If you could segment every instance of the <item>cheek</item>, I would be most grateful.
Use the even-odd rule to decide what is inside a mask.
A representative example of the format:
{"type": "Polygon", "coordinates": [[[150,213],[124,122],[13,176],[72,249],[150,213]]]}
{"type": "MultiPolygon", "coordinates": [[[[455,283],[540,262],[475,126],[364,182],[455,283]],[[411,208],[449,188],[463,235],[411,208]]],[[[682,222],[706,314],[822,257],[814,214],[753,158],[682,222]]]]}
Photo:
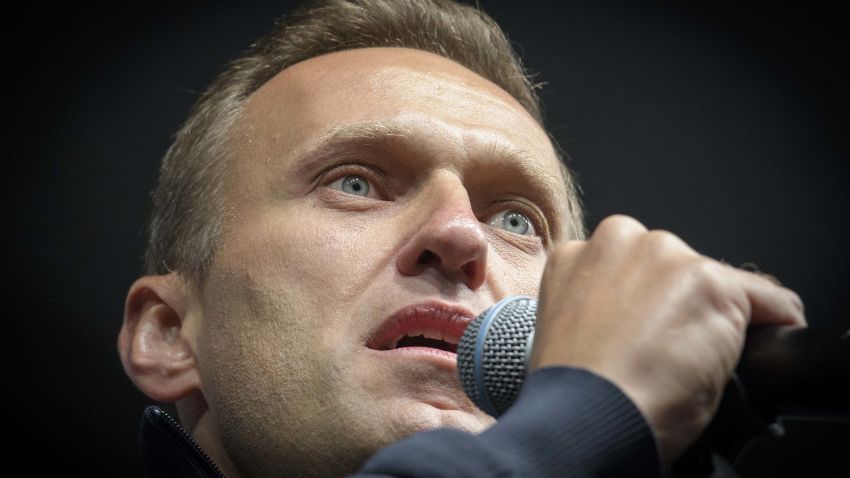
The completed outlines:
{"type": "Polygon", "coordinates": [[[286,284],[289,291],[300,291],[304,297],[314,296],[325,304],[330,291],[337,297],[350,284],[355,284],[361,280],[368,280],[368,274],[386,246],[382,243],[388,239],[387,228],[364,214],[357,216],[298,205],[268,211],[262,216],[243,221],[244,226],[230,234],[216,259],[219,269],[232,276],[248,276],[256,283],[286,284]]]}
{"type": "Polygon", "coordinates": [[[539,294],[540,282],[548,257],[545,253],[530,255],[500,241],[496,240],[491,243],[493,246],[491,250],[492,255],[489,259],[489,273],[495,283],[493,288],[507,295],[522,295],[536,298],[539,294]]]}
{"type": "Polygon", "coordinates": [[[203,390],[217,416],[233,430],[233,435],[258,444],[272,441],[277,430],[315,429],[317,424],[310,422],[323,410],[340,409],[333,401],[344,399],[356,388],[350,355],[360,344],[345,337],[352,328],[354,302],[374,279],[374,273],[385,265],[391,247],[381,229],[364,221],[332,219],[329,214],[315,215],[296,224],[290,218],[299,216],[278,213],[249,221],[229,235],[216,257],[204,289],[204,315],[199,349],[203,390]],[[244,419],[245,414],[263,417],[263,426],[257,427],[244,419]]]}
{"type": "MultiPolygon", "coordinates": [[[[268,362],[278,363],[284,358],[302,363],[300,367],[317,367],[334,360],[332,356],[317,361],[316,350],[345,353],[340,336],[351,328],[352,307],[387,261],[381,259],[390,255],[389,234],[380,233],[388,229],[372,224],[363,216],[357,218],[329,211],[309,210],[293,211],[275,210],[261,217],[246,218],[241,227],[234,227],[217,254],[205,288],[206,339],[210,346],[209,355],[216,356],[223,354],[234,357],[223,366],[231,369],[248,362],[264,368],[268,362]]],[[[232,374],[245,372],[233,369],[232,374]]]]}

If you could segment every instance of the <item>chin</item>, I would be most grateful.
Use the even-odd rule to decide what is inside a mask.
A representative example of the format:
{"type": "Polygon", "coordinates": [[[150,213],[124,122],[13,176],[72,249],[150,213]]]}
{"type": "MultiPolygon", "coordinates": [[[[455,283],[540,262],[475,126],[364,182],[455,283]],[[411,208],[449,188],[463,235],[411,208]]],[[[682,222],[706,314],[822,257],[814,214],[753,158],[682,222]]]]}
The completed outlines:
{"type": "Polygon", "coordinates": [[[475,434],[481,433],[496,422],[494,418],[477,409],[472,413],[463,410],[439,408],[431,404],[421,402],[402,411],[401,421],[405,435],[427,430],[444,427],[456,429],[475,434]]]}
{"type": "Polygon", "coordinates": [[[473,415],[463,412],[458,412],[456,413],[463,416],[449,416],[444,422],[444,426],[457,429],[475,434],[481,433],[496,423],[496,420],[492,417],[482,412],[478,415],[473,415]]]}

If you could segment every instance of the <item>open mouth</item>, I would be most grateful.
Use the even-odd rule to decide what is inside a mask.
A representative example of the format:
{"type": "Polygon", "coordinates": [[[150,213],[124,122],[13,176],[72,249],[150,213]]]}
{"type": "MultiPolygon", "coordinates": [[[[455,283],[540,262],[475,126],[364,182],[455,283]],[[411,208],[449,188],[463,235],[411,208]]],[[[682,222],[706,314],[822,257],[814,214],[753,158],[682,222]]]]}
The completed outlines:
{"type": "Polygon", "coordinates": [[[427,330],[417,335],[415,330],[395,340],[382,350],[391,350],[408,347],[420,347],[431,348],[456,353],[459,341],[459,337],[445,337],[440,331],[434,330],[427,330]]]}
{"type": "Polygon", "coordinates": [[[453,353],[457,353],[457,346],[466,327],[472,319],[472,314],[462,308],[436,303],[425,303],[406,307],[391,315],[375,332],[366,343],[367,347],[376,350],[385,351],[416,347],[427,348],[453,353]]]}

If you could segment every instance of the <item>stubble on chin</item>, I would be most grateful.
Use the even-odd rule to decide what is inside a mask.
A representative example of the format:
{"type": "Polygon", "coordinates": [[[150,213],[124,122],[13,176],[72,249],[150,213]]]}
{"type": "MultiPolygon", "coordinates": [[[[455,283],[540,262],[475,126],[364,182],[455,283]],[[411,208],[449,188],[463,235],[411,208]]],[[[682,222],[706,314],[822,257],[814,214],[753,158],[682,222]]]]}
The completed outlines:
{"type": "Polygon", "coordinates": [[[441,409],[430,404],[421,402],[412,402],[398,409],[393,428],[396,442],[415,433],[441,428],[451,428],[474,434],[478,434],[489,428],[496,422],[494,418],[477,409],[472,413],[466,410],[446,409],[441,409]]]}

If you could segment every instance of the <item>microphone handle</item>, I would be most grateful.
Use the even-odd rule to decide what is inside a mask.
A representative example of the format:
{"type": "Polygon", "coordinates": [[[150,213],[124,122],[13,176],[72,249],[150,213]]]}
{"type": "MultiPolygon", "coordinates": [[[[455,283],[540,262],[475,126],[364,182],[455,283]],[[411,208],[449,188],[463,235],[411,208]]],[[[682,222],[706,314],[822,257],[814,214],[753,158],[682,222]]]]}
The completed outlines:
{"type": "Polygon", "coordinates": [[[766,326],[748,330],[743,353],[736,369],[736,376],[743,384],[746,397],[755,413],[764,418],[772,418],[779,414],[796,413],[843,413],[850,417],[850,330],[842,334],[829,330],[792,326],[766,326]]]}
{"type": "Polygon", "coordinates": [[[672,477],[701,476],[738,476],[732,472],[719,472],[731,462],[754,460],[745,451],[750,450],[758,457],[767,458],[766,453],[777,463],[798,461],[802,455],[788,450],[775,454],[787,443],[803,442],[815,444],[810,452],[820,460],[837,460],[832,440],[846,440],[850,435],[850,331],[839,333],[834,331],[793,326],[765,326],[748,330],[742,357],[725,390],[723,398],[713,419],[701,436],[674,464],[672,477]]]}

